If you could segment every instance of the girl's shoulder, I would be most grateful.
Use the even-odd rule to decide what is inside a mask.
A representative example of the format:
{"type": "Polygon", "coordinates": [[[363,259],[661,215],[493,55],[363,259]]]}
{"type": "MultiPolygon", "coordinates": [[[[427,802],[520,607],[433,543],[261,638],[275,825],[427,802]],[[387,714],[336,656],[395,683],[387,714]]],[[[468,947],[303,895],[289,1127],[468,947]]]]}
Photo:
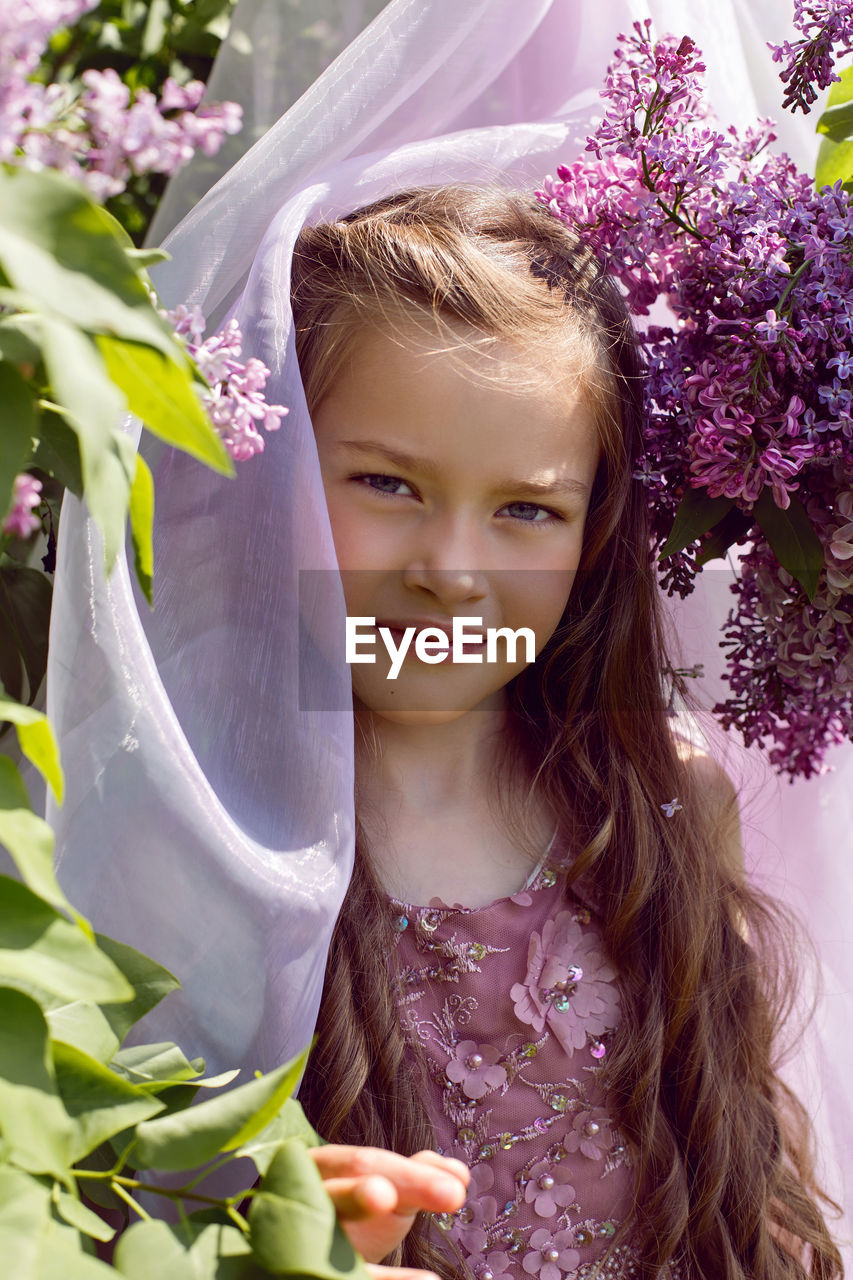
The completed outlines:
{"type": "Polygon", "coordinates": [[[719,761],[688,738],[676,733],[674,739],[676,751],[685,769],[685,788],[691,806],[699,806],[710,819],[718,833],[723,866],[734,879],[741,879],[744,873],[744,860],[737,789],[731,777],[719,761]]]}

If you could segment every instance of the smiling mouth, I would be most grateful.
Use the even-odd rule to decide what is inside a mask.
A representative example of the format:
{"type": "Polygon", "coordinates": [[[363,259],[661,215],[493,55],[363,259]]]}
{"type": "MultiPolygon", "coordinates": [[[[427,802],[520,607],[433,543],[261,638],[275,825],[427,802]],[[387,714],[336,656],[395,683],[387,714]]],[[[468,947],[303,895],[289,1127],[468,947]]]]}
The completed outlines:
{"type": "MultiPolygon", "coordinates": [[[[411,640],[409,651],[414,653],[414,644],[423,631],[437,631],[443,634],[449,647],[453,645],[452,624],[446,625],[442,623],[412,622],[401,624],[390,623],[382,620],[376,620],[375,629],[378,633],[380,627],[388,631],[394,639],[395,645],[399,646],[406,631],[411,627],[415,627],[415,633],[411,640]]],[[[474,651],[486,646],[486,635],[466,634],[464,640],[465,651],[474,651]]]]}

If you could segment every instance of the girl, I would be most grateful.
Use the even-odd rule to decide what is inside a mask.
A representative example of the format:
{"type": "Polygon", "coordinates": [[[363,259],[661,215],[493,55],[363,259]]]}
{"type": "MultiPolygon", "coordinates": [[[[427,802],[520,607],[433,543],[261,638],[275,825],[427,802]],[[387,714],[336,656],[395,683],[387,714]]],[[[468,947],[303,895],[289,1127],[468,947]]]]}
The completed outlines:
{"type": "Polygon", "coordinates": [[[735,799],[724,774],[674,738],[666,715],[665,656],[641,485],[631,479],[641,450],[642,373],[630,324],[618,292],[580,241],[528,198],[453,186],[409,191],[301,233],[294,252],[292,295],[298,357],[312,417],[349,616],[375,619],[396,640],[435,627],[438,646],[460,616],[479,629],[529,626],[535,633],[536,661],[515,654],[488,664],[475,637],[473,662],[425,662],[410,650],[394,680],[388,658],[352,667],[357,719],[357,852],[355,873],[334,933],[314,1050],[300,1095],[311,1120],[326,1139],[410,1153],[434,1144],[472,1169],[465,1208],[422,1219],[403,1245],[402,1259],[448,1276],[574,1278],[639,1274],[721,1278],[835,1276],[841,1261],[821,1216],[800,1106],[774,1073],[774,1036],[795,980],[775,939],[773,908],[748,889],[740,868],[735,799]]]}
{"type": "MultiPolygon", "coordinates": [[[[280,434],[228,484],[183,456],[146,447],[156,477],[155,612],[134,595],[126,563],[105,580],[97,531],[72,501],[65,505],[53,608],[48,703],[66,766],[66,805],[52,813],[62,883],[98,928],[153,955],[182,979],[139,1032],[149,1041],[174,1039],[213,1070],[273,1068],[310,1042],[321,1000],[326,951],[349,877],[354,842],[352,676],[358,698],[358,867],[335,943],[306,1103],[324,1136],[412,1151],[435,1143],[474,1166],[468,1206],[435,1200],[361,1146],[318,1157],[348,1215],[359,1173],[388,1171],[402,1196],[399,1216],[386,1189],[358,1230],[373,1260],[401,1243],[416,1204],[437,1213],[405,1247],[445,1268],[562,1280],[619,1246],[612,1268],[678,1257],[698,1275],[801,1274],[811,1247],[817,1275],[836,1266],[816,1209],[795,1112],[769,1069],[774,994],[768,916],[741,885],[731,788],[702,757],[683,763],[662,716],[661,664],[639,491],[630,480],[639,401],[635,359],[618,303],[592,263],[545,214],[499,200],[481,226],[467,195],[347,219],[347,214],[406,187],[500,179],[527,192],[582,148],[617,33],[648,13],[664,31],[673,21],[669,0],[394,0],[280,120],[287,80],[268,65],[280,0],[239,0],[230,62],[265,134],[198,204],[210,159],[172,187],[171,209],[195,206],[165,244],[173,258],[151,272],[164,306],[197,301],[214,333],[229,315],[240,323],[245,350],[271,367],[267,397],[291,410],[280,434]],[[500,643],[498,664],[404,661],[396,682],[378,665],[343,663],[344,612],[329,514],[353,612],[375,617],[393,639],[456,618],[535,629],[538,658],[528,671],[500,643]],[[297,239],[298,357],[289,302],[291,253],[297,239]]],[[[846,782],[844,772],[784,790],[766,816],[770,872],[784,848],[786,897],[805,886],[813,932],[844,983],[846,782]]],[[[723,119],[752,119],[779,106],[754,21],[778,39],[778,3],[679,6],[679,19],[708,55],[711,97],[723,119]]],[[[820,1155],[851,1140],[844,1071],[848,999],[820,1028],[826,1104],[820,1155]]],[[[780,129],[786,149],[811,161],[791,118],[780,129]]]]}

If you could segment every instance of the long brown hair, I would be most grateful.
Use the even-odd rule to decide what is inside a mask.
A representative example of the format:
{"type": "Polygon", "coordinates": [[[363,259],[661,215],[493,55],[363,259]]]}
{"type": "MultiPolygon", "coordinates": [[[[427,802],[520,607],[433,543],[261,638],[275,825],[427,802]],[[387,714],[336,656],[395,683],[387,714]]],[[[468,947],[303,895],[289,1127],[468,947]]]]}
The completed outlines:
{"type": "MultiPolygon", "coordinates": [[[[498,191],[455,187],[405,192],[331,223],[304,229],[294,252],[292,289],[297,349],[309,406],[313,410],[333,382],[360,328],[369,323],[390,332],[403,321],[438,323],[531,347],[544,342],[580,367],[603,446],[589,511],[581,564],[562,620],[544,652],[508,686],[514,743],[534,776],[534,786],[579,850],[568,877],[583,884],[601,909],[605,945],[621,976],[622,1024],[602,1078],[615,1116],[632,1149],[635,1174],[634,1233],[646,1277],[680,1256],[689,1276],[713,1280],[829,1280],[843,1270],[819,1207],[804,1110],[777,1077],[774,1056],[797,982],[788,957],[791,925],[725,865],[721,852],[722,817],[679,755],[668,721],[662,673],[668,668],[642,488],[632,477],[642,445],[642,368],[632,328],[619,292],[579,238],[528,199],[498,191]],[[659,802],[679,796],[683,820],[668,822],[659,802]]],[[[417,1080],[418,1061],[407,1051],[392,992],[388,917],[360,827],[355,874],[333,936],[314,1050],[300,1097],[317,1130],[329,1140],[385,1146],[408,1155],[433,1143],[417,1080]]],[[[421,1222],[394,1260],[453,1276],[421,1222]]]]}

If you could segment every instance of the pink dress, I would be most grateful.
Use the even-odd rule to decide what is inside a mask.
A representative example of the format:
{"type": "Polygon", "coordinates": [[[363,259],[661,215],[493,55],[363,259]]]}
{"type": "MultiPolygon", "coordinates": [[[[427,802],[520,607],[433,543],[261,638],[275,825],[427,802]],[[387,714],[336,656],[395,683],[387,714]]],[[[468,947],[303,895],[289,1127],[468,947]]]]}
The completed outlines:
{"type": "Polygon", "coordinates": [[[440,1152],[462,1159],[473,1171],[469,1199],[457,1214],[436,1215],[433,1236],[461,1275],[484,1280],[580,1280],[631,1275],[633,1251],[624,1245],[598,1270],[595,1265],[632,1207],[633,1180],[626,1145],[607,1110],[599,1076],[609,1039],[619,1020],[619,997],[615,974],[602,949],[600,930],[589,908],[567,892],[557,868],[545,864],[521,892],[479,908],[450,907],[436,898],[426,908],[389,900],[397,941],[399,1011],[406,1038],[426,1063],[425,1101],[440,1152]]]}

